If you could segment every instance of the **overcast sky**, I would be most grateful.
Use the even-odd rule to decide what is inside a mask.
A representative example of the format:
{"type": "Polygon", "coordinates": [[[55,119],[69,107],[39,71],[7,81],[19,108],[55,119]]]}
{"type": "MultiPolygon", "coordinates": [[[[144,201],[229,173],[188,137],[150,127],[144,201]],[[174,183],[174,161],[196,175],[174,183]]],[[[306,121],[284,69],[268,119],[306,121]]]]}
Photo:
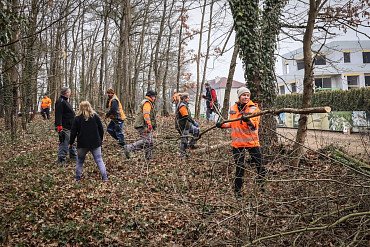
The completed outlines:
{"type": "MultiPolygon", "coordinates": [[[[216,58],[215,56],[211,56],[208,62],[206,79],[211,80],[217,77],[227,77],[231,58],[233,50],[234,40],[235,35],[233,33],[229,40],[225,50],[227,51],[223,55],[216,58]]],[[[222,48],[233,21],[231,14],[228,10],[219,11],[220,7],[219,5],[215,5],[214,12],[217,16],[216,31],[213,31],[211,42],[213,45],[211,49],[212,50],[216,47],[222,48]]],[[[302,47],[302,43],[289,39],[285,39],[278,44],[277,54],[281,55],[302,47]]],[[[332,30],[339,35],[333,40],[356,40],[360,39],[364,40],[369,38],[350,30],[345,33],[341,30],[332,30]]],[[[200,8],[189,11],[189,22],[190,28],[200,29],[201,14],[200,8]]],[[[234,79],[241,82],[244,82],[244,73],[242,63],[240,59],[238,59],[234,79]]],[[[198,49],[199,35],[196,35],[189,43],[187,49],[190,52],[196,53],[198,49]]],[[[189,65],[188,72],[192,73],[191,81],[196,81],[196,63],[189,65]]],[[[277,74],[282,74],[281,58],[277,56],[276,70],[277,74]]],[[[207,33],[203,33],[203,45],[202,52],[205,53],[206,48],[207,33]]],[[[209,14],[209,10],[207,9],[205,20],[205,29],[207,29],[209,14]]],[[[370,35],[370,28],[361,28],[360,30],[370,35]]],[[[308,10],[302,9],[302,14],[308,10]]],[[[203,62],[201,66],[201,71],[203,71],[203,62]]]]}

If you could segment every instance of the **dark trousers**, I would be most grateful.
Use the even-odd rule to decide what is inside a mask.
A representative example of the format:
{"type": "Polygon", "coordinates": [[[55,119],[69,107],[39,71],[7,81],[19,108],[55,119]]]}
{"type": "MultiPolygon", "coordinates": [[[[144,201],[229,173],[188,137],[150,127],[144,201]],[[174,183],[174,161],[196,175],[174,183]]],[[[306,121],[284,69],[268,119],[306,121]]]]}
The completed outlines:
{"type": "Polygon", "coordinates": [[[50,119],[50,109],[48,108],[44,108],[46,109],[41,109],[41,114],[44,120],[49,119],[50,119]]]}
{"type": "Polygon", "coordinates": [[[124,144],[125,146],[125,140],[123,132],[123,128],[124,124],[123,121],[119,120],[111,120],[107,127],[107,131],[114,139],[118,140],[118,143],[123,146],[124,144]]]}
{"type": "Polygon", "coordinates": [[[235,161],[236,167],[235,179],[234,184],[234,191],[236,192],[240,192],[242,188],[243,182],[243,178],[245,170],[245,151],[248,151],[251,157],[251,163],[249,164],[256,166],[258,176],[257,179],[260,180],[264,179],[266,172],[266,171],[262,163],[262,155],[259,147],[253,147],[251,148],[233,148],[233,156],[235,161]]]}

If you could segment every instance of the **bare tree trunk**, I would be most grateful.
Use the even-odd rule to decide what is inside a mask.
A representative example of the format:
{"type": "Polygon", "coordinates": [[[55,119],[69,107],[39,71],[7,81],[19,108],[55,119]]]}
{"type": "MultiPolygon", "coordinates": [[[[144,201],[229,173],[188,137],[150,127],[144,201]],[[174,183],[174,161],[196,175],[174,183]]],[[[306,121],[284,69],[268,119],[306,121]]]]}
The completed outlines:
{"type": "MultiPolygon", "coordinates": [[[[313,60],[311,47],[312,45],[312,39],[316,18],[319,11],[321,0],[310,0],[310,6],[308,14],[308,19],[306,28],[303,39],[303,50],[305,67],[304,70],[304,78],[303,82],[304,86],[303,91],[302,108],[307,108],[311,106],[311,102],[313,94],[313,60]]],[[[298,123],[298,127],[296,139],[296,142],[294,146],[294,152],[298,157],[297,162],[299,162],[299,157],[303,151],[302,145],[298,144],[304,144],[305,139],[307,135],[307,124],[308,116],[305,114],[301,114],[298,123]]]]}
{"type": "MultiPolygon", "coordinates": [[[[4,93],[5,125],[6,129],[10,129],[11,135],[11,139],[14,140],[17,138],[17,122],[18,100],[18,96],[19,74],[17,64],[18,59],[17,56],[19,53],[18,43],[16,42],[19,38],[20,32],[19,25],[14,23],[13,25],[13,29],[11,33],[10,42],[12,44],[7,47],[9,56],[5,60],[4,69],[5,67],[4,80],[4,93]]],[[[19,4],[18,0],[12,0],[8,7],[12,9],[12,13],[15,17],[19,17],[19,4]]]]}
{"type": "Polygon", "coordinates": [[[202,45],[202,41],[204,26],[204,22],[205,14],[206,10],[207,0],[204,0],[203,4],[201,21],[199,35],[198,51],[196,59],[197,69],[196,79],[197,81],[197,87],[195,103],[195,109],[196,109],[200,108],[201,102],[201,97],[198,97],[198,95],[202,93],[202,89],[200,85],[200,63],[202,54],[201,51],[202,45]]]}
{"type": "Polygon", "coordinates": [[[151,53],[149,62],[149,66],[147,78],[147,90],[148,90],[151,88],[152,78],[153,61],[154,59],[154,52],[155,44],[154,47],[151,47],[151,53]]]}
{"type": "Polygon", "coordinates": [[[181,60],[182,46],[182,40],[183,24],[184,20],[185,4],[185,0],[182,0],[182,4],[180,17],[179,18],[180,22],[179,39],[178,51],[177,64],[177,70],[176,87],[177,93],[179,90],[180,79],[181,73],[181,64],[182,58],[181,60]]]}
{"type": "Polygon", "coordinates": [[[165,60],[165,67],[162,85],[162,98],[163,102],[162,111],[162,116],[169,116],[169,113],[167,107],[168,102],[167,101],[167,78],[169,67],[169,63],[170,57],[169,59],[171,48],[172,32],[174,27],[171,24],[171,18],[172,12],[175,2],[174,0],[173,0],[170,8],[168,20],[167,19],[168,23],[169,31],[167,45],[165,60]]]}
{"type": "MultiPolygon", "coordinates": [[[[4,78],[0,76],[0,118],[3,118],[4,116],[4,90],[5,92],[4,87],[5,87],[4,82],[4,78]]],[[[3,71],[4,69],[3,65],[3,61],[4,60],[0,59],[0,71],[3,71]]]]}
{"type": "Polygon", "coordinates": [[[83,99],[86,93],[86,86],[85,67],[86,65],[85,64],[86,56],[84,40],[85,38],[84,26],[85,20],[85,10],[84,8],[82,13],[81,20],[81,58],[80,77],[80,81],[79,79],[80,86],[79,97],[77,100],[77,101],[81,101],[81,99],[83,99]]]}
{"type": "MultiPolygon", "coordinates": [[[[72,25],[71,36],[71,37],[73,44],[71,53],[70,58],[70,64],[67,83],[68,83],[70,87],[72,92],[74,93],[75,97],[78,97],[77,92],[77,86],[75,81],[76,61],[76,52],[78,44],[78,38],[83,22],[83,20],[79,20],[77,28],[77,31],[75,31],[75,25],[72,25]]],[[[76,98],[75,102],[79,102],[78,98],[76,98]]],[[[79,15],[81,9],[79,9],[78,14],[79,15]]]]}
{"type": "Polygon", "coordinates": [[[54,100],[55,101],[58,96],[59,88],[61,87],[60,72],[60,66],[59,53],[61,46],[61,28],[59,24],[57,24],[56,30],[52,29],[50,35],[50,67],[48,77],[48,86],[51,96],[54,100]]]}
{"type": "Polygon", "coordinates": [[[230,93],[231,91],[234,73],[235,73],[236,63],[239,51],[239,45],[235,42],[234,50],[232,56],[230,64],[229,72],[226,85],[224,97],[223,106],[221,114],[224,119],[227,119],[228,117],[228,113],[230,97],[230,93]]]}
{"type": "Polygon", "coordinates": [[[116,71],[115,73],[116,75],[114,88],[118,97],[120,98],[122,92],[121,92],[123,76],[123,57],[125,37],[124,36],[124,19],[125,9],[124,2],[122,2],[121,5],[121,13],[119,27],[119,41],[117,55],[116,71]]]}
{"type": "Polygon", "coordinates": [[[165,21],[166,20],[167,4],[167,0],[164,0],[163,7],[162,15],[161,19],[160,26],[157,38],[156,45],[155,55],[154,62],[154,71],[155,85],[155,89],[158,93],[159,91],[160,82],[159,69],[159,64],[158,62],[160,55],[161,42],[163,34],[165,21]]]}
{"type": "Polygon", "coordinates": [[[108,5],[105,1],[103,8],[104,16],[103,22],[104,22],[103,34],[101,42],[102,47],[101,48],[101,56],[100,60],[101,64],[100,64],[99,85],[99,91],[98,96],[99,94],[98,100],[99,98],[98,105],[99,107],[104,108],[104,91],[103,87],[104,83],[104,78],[106,81],[105,73],[103,72],[107,69],[106,65],[107,61],[107,54],[108,38],[107,40],[109,23],[108,16],[109,15],[111,8],[111,2],[110,0],[108,5]]]}
{"type": "Polygon", "coordinates": [[[124,57],[123,63],[124,89],[124,95],[120,95],[122,100],[122,96],[126,96],[124,97],[127,99],[122,101],[125,108],[128,112],[133,113],[134,109],[134,104],[135,103],[130,100],[131,96],[134,92],[131,91],[131,77],[132,73],[131,68],[132,67],[131,52],[130,34],[131,26],[131,4],[130,0],[125,0],[125,21],[124,44],[123,58],[124,57]]]}
{"type": "MultiPolygon", "coordinates": [[[[202,89],[206,80],[207,65],[208,63],[210,47],[211,33],[212,26],[213,20],[212,15],[213,17],[213,12],[214,0],[211,0],[210,8],[209,23],[208,28],[207,47],[206,54],[205,58],[204,65],[202,80],[201,84],[200,89],[202,89]]],[[[202,93],[200,92],[201,93],[197,92],[199,93],[195,96],[198,98],[198,104],[195,110],[195,118],[198,118],[200,114],[200,105],[201,107],[200,101],[202,97],[202,93]]],[[[197,91],[199,91],[198,88],[197,91]]]]}
{"type": "Polygon", "coordinates": [[[36,80],[38,71],[36,65],[36,55],[35,51],[36,47],[36,36],[32,35],[36,32],[36,26],[38,10],[37,3],[35,0],[33,0],[30,6],[30,10],[28,18],[30,20],[27,32],[29,37],[26,41],[25,44],[24,66],[23,67],[21,89],[21,101],[22,123],[22,129],[25,130],[27,129],[27,124],[30,120],[29,112],[36,112],[37,104],[36,106],[37,98],[37,89],[36,80]]]}
{"type": "Polygon", "coordinates": [[[143,63],[144,59],[145,37],[145,33],[148,29],[148,15],[150,4],[147,4],[147,6],[145,9],[144,17],[142,23],[142,29],[140,35],[140,41],[138,45],[137,51],[137,55],[135,56],[134,63],[134,69],[133,74],[134,72],[132,86],[133,88],[131,98],[131,103],[133,104],[133,108],[135,109],[136,97],[136,91],[138,83],[139,75],[140,71],[144,71],[144,68],[143,63]]]}

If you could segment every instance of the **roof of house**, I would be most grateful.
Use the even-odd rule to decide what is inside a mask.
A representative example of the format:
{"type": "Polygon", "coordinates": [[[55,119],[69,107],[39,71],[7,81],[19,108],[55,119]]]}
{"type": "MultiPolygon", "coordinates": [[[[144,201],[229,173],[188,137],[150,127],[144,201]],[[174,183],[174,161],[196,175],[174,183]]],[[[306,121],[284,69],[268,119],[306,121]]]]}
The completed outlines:
{"type": "MultiPolygon", "coordinates": [[[[366,49],[370,49],[370,40],[352,40],[350,41],[331,41],[324,45],[320,44],[317,44],[313,45],[312,49],[313,51],[321,49],[321,52],[324,52],[336,50],[342,51],[340,50],[355,49],[361,50],[366,49]]],[[[297,59],[297,56],[301,57],[303,53],[303,48],[299,48],[287,53],[286,53],[281,56],[284,58],[292,58],[297,59]]]]}
{"type": "MultiPolygon", "coordinates": [[[[226,88],[227,80],[227,78],[225,77],[219,77],[212,80],[208,80],[208,83],[210,83],[210,86],[215,89],[224,88],[226,88]]],[[[232,88],[238,88],[242,86],[245,86],[245,83],[242,83],[238,81],[233,80],[232,83],[232,88]]]]}
{"type": "MultiPolygon", "coordinates": [[[[328,76],[352,74],[361,73],[369,73],[370,71],[370,64],[364,64],[360,65],[356,64],[351,64],[347,63],[349,64],[331,64],[318,66],[314,68],[314,77],[317,78],[321,76],[328,76]]],[[[302,80],[304,77],[304,69],[302,69],[288,74],[280,75],[277,78],[277,82],[280,83],[289,81],[302,80]]]]}

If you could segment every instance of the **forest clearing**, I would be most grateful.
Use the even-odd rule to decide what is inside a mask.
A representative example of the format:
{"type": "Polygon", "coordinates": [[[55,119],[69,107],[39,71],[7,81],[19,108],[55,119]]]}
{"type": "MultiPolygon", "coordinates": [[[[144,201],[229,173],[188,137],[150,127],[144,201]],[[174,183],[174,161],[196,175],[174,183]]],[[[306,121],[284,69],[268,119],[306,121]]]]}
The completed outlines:
{"type": "MultiPolygon", "coordinates": [[[[96,166],[89,155],[85,165],[84,176],[80,183],[76,183],[74,177],[75,163],[70,161],[64,168],[56,164],[58,139],[52,121],[44,121],[38,116],[30,125],[28,133],[23,133],[16,143],[12,143],[6,132],[1,131],[1,231],[0,242],[6,246],[22,245],[27,246],[89,245],[124,246],[293,246],[368,246],[370,239],[369,230],[370,186],[369,173],[363,173],[329,159],[312,151],[307,151],[299,166],[293,166],[291,157],[280,146],[280,153],[276,152],[272,162],[267,165],[268,170],[265,191],[261,192],[254,183],[255,171],[249,166],[246,170],[243,198],[237,200],[233,195],[231,186],[233,181],[234,165],[228,144],[218,150],[193,155],[185,161],[178,158],[178,135],[173,126],[174,118],[159,118],[154,159],[148,163],[144,161],[142,153],[138,152],[128,161],[120,148],[107,133],[103,145],[103,157],[108,171],[109,183],[101,183],[96,166]]],[[[230,140],[227,131],[217,129],[203,136],[199,143],[201,147],[230,140]]],[[[130,143],[135,137],[135,133],[128,123],[125,129],[130,143]]],[[[206,123],[201,122],[202,129],[210,126],[206,123]]],[[[292,130],[283,129],[281,133],[289,137],[286,132],[292,130]]]]}
{"type": "Polygon", "coordinates": [[[165,0],[161,1],[139,0],[27,1],[7,0],[0,3],[0,246],[269,246],[276,247],[295,246],[370,247],[370,47],[369,34],[370,0],[201,0],[165,0]],[[350,135],[322,130],[358,131],[350,135]],[[281,128],[277,126],[293,127],[297,129],[281,128]]]}

